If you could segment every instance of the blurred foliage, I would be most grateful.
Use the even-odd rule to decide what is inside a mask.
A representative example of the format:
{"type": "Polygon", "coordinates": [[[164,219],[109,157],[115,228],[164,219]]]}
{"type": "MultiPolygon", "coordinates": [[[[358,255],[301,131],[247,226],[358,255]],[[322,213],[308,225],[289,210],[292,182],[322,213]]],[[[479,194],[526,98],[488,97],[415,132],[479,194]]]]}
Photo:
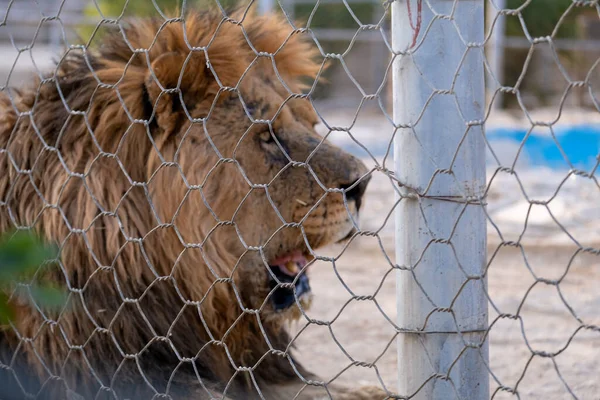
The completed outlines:
{"type": "MultiPolygon", "coordinates": [[[[506,8],[515,10],[526,4],[524,8],[521,11],[527,30],[532,37],[538,37],[551,35],[557,26],[560,20],[568,9],[573,4],[573,0],[533,0],[527,4],[527,0],[507,0],[506,4],[506,8]]],[[[557,37],[564,38],[572,38],[577,36],[577,25],[576,18],[581,9],[579,8],[573,8],[560,25],[557,33],[557,37]]],[[[506,17],[506,31],[508,36],[524,36],[524,32],[523,27],[517,15],[506,17]]]]}
{"type": "MultiPolygon", "coordinates": [[[[505,16],[506,26],[506,34],[510,37],[525,37],[524,27],[532,38],[549,36],[556,32],[553,38],[558,39],[575,39],[580,36],[578,18],[583,13],[591,11],[590,7],[572,7],[573,0],[506,0],[506,9],[519,10],[523,20],[523,24],[518,15],[505,16]]],[[[506,51],[504,70],[505,85],[514,85],[522,74],[525,63],[529,53],[529,49],[509,48],[506,51]]],[[[552,100],[551,85],[540,85],[535,80],[525,79],[521,85],[521,91],[533,94],[541,106],[547,106],[552,100]]],[[[556,51],[564,66],[577,62],[578,53],[570,51],[556,51]]],[[[504,96],[504,105],[508,107],[518,107],[516,96],[504,96]]],[[[546,49],[543,45],[535,49],[541,51],[546,49]]]]}
{"type": "MultiPolygon", "coordinates": [[[[93,20],[97,20],[102,17],[110,19],[136,17],[158,17],[162,15],[170,17],[178,15],[182,7],[183,0],[99,0],[89,4],[84,11],[85,16],[93,20]]],[[[99,37],[103,35],[102,30],[96,31],[96,26],[85,25],[76,30],[84,43],[87,43],[93,34],[96,44],[99,37]]],[[[204,8],[211,6],[216,6],[216,0],[187,0],[187,9],[204,8]]],[[[226,8],[231,7],[239,3],[235,0],[220,0],[220,4],[226,8]]],[[[114,25],[107,27],[115,29],[114,25]]]]}
{"type": "MultiPolygon", "coordinates": [[[[338,4],[324,3],[319,5],[311,20],[310,27],[317,28],[351,29],[355,30],[360,26],[343,3],[338,4]]],[[[362,24],[369,24],[374,23],[374,14],[379,18],[383,13],[383,6],[373,3],[352,3],[350,5],[352,12],[362,24]]],[[[309,18],[315,7],[315,4],[297,4],[294,8],[294,15],[296,20],[300,21],[304,24],[309,18]]]]}
{"type": "MultiPolygon", "coordinates": [[[[102,15],[108,18],[135,16],[158,16],[162,13],[166,15],[175,15],[181,8],[183,0],[99,0],[97,4],[91,3],[85,10],[86,16],[96,18],[102,15]]],[[[359,26],[341,1],[339,4],[320,4],[312,20],[311,27],[320,28],[355,28],[359,26]]],[[[373,22],[372,16],[374,11],[381,15],[383,8],[380,4],[366,2],[364,3],[353,3],[351,7],[352,11],[364,24],[373,22]]],[[[296,19],[300,21],[306,21],[313,11],[315,4],[303,4],[289,5],[285,4],[286,10],[293,11],[296,19]]],[[[187,9],[217,7],[217,0],[187,0],[187,9]]],[[[222,7],[226,9],[239,5],[243,6],[248,5],[249,1],[223,0],[218,0],[222,7]]],[[[259,0],[255,0],[252,8],[256,9],[259,0]]]]}
{"type": "Polygon", "coordinates": [[[45,243],[38,237],[30,233],[22,231],[0,235],[0,324],[3,325],[16,317],[15,305],[10,301],[9,294],[15,286],[16,282],[32,282],[28,286],[28,295],[20,292],[26,287],[17,288],[17,295],[22,295],[28,300],[33,302],[39,307],[45,309],[57,309],[63,306],[66,300],[66,293],[62,290],[53,286],[49,283],[43,282],[36,278],[43,276],[43,270],[47,269],[57,257],[58,251],[56,247],[45,243]]]}
{"type": "MultiPolygon", "coordinates": [[[[97,6],[93,3],[88,6],[86,10],[86,16],[95,17],[101,14],[105,17],[110,18],[115,18],[123,15],[124,17],[131,16],[159,16],[161,13],[170,16],[175,15],[182,7],[183,0],[98,0],[97,6]]],[[[200,8],[217,5],[216,0],[187,0],[187,9],[200,8]]],[[[234,0],[220,0],[220,4],[225,8],[231,7],[239,3],[234,0]]]]}

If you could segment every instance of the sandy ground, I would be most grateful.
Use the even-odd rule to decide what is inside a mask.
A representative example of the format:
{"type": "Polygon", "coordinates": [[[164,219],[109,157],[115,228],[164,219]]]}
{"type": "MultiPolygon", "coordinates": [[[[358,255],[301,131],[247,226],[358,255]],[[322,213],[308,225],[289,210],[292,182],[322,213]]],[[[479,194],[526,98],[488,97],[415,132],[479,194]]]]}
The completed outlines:
{"type": "MultiPolygon", "coordinates": [[[[600,399],[600,383],[597,378],[600,367],[600,290],[600,259],[594,255],[580,253],[575,256],[576,246],[541,247],[536,245],[525,247],[524,251],[513,247],[499,247],[490,245],[488,255],[496,254],[490,265],[488,278],[490,302],[490,397],[496,399],[518,398],[509,392],[501,389],[516,390],[521,399],[600,399]],[[540,278],[557,279],[567,273],[558,287],[536,282],[533,272],[540,278]],[[532,357],[533,352],[559,353],[554,358],[537,356],[532,357]],[[499,314],[519,315],[520,319],[498,318],[499,314]],[[596,325],[595,330],[582,329],[583,324],[596,325]]],[[[394,254],[392,240],[382,240],[382,245],[374,238],[363,238],[344,249],[340,247],[329,249],[329,257],[342,253],[335,266],[327,262],[316,263],[311,271],[311,281],[316,297],[308,316],[317,320],[331,322],[330,326],[299,324],[298,344],[308,368],[326,378],[350,385],[383,383],[391,391],[396,391],[397,367],[397,352],[394,326],[387,320],[396,321],[395,274],[383,253],[393,260],[394,254]],[[349,366],[354,362],[375,363],[376,368],[349,366]],[[376,300],[351,300],[353,296],[374,296],[376,300]]],[[[450,393],[448,399],[455,399],[450,393]]]]}

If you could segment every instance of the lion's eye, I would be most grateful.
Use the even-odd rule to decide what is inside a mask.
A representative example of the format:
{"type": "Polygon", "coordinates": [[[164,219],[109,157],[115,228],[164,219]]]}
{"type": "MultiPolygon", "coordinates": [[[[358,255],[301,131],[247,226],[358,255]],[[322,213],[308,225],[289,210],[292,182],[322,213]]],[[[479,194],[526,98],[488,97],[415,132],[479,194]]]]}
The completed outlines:
{"type": "Polygon", "coordinates": [[[276,143],[275,142],[274,134],[273,136],[270,131],[264,131],[266,132],[262,132],[259,137],[261,141],[262,142],[268,144],[276,143]]]}

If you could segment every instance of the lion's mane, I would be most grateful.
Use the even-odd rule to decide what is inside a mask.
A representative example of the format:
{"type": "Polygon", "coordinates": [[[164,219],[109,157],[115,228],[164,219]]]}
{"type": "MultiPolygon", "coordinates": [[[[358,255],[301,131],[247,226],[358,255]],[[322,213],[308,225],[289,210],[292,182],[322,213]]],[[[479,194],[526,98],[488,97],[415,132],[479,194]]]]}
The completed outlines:
{"type": "MultiPolygon", "coordinates": [[[[54,393],[67,387],[87,397],[100,393],[148,399],[157,393],[185,394],[205,386],[220,391],[219,383],[233,381],[228,393],[251,390],[253,377],[258,382],[284,382],[303,372],[289,353],[289,338],[280,325],[261,320],[261,316],[243,309],[229,274],[236,260],[214,241],[201,248],[184,248],[179,231],[195,227],[175,226],[163,211],[171,201],[168,187],[156,192],[150,182],[160,169],[173,166],[168,152],[172,135],[209,113],[224,87],[235,87],[246,72],[263,64],[275,64],[279,74],[291,88],[298,88],[300,76],[315,76],[320,66],[311,61],[314,55],[283,18],[258,18],[238,11],[226,18],[217,10],[191,14],[180,20],[134,20],[117,32],[106,34],[97,50],[71,49],[58,63],[55,72],[35,81],[29,88],[0,92],[0,232],[29,227],[60,245],[60,257],[55,267],[36,279],[49,278],[69,290],[68,306],[57,314],[32,307],[0,335],[3,382],[31,393],[54,393]],[[225,262],[208,266],[202,261],[205,252],[225,262]],[[252,372],[235,372],[234,366],[248,367],[252,372]]],[[[179,215],[178,224],[193,224],[193,216],[187,217],[170,204],[179,215]]]]}

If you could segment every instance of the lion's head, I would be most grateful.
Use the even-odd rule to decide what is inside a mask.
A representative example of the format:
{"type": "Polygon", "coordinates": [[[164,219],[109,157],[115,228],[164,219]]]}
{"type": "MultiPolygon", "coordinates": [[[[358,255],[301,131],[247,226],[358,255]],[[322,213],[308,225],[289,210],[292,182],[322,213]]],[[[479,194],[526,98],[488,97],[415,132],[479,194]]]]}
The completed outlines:
{"type": "MultiPolygon", "coordinates": [[[[134,20],[123,30],[104,37],[98,51],[72,50],[61,59],[55,73],[39,83],[39,87],[0,97],[0,171],[0,230],[18,226],[31,226],[61,246],[61,263],[53,277],[71,290],[71,308],[54,317],[59,330],[45,328],[47,317],[33,314],[16,328],[23,337],[45,337],[31,344],[37,354],[29,360],[44,358],[44,364],[64,368],[73,345],[82,346],[88,359],[103,358],[103,362],[89,361],[97,375],[110,377],[118,370],[105,364],[122,360],[125,354],[148,354],[157,337],[166,337],[178,351],[175,363],[188,356],[209,365],[211,379],[232,377],[235,363],[252,365],[270,350],[263,333],[281,338],[282,321],[299,316],[298,307],[307,306],[311,291],[306,271],[318,248],[347,239],[356,232],[358,213],[369,176],[362,162],[328,143],[313,128],[319,121],[308,96],[301,91],[313,83],[321,68],[310,45],[280,17],[254,17],[239,11],[226,18],[219,11],[187,15],[183,20],[134,20]]],[[[275,374],[292,375],[288,366],[275,374]]],[[[287,346],[283,338],[273,345],[287,346]]]]}

